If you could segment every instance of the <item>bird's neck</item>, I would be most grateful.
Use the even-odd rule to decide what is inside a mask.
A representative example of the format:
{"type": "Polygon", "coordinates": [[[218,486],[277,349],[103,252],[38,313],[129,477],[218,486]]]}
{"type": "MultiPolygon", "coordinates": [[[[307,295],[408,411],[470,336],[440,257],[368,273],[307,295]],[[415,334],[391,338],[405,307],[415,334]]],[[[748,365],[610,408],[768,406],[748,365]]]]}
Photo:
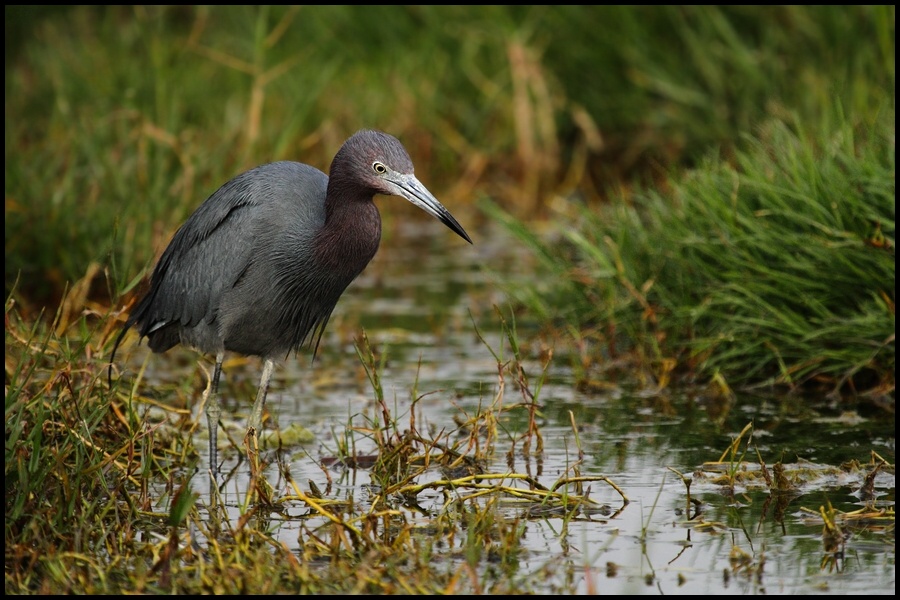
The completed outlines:
{"type": "Polygon", "coordinates": [[[317,252],[320,262],[337,271],[346,272],[354,277],[362,271],[377,251],[381,235],[381,218],[371,193],[366,193],[357,186],[341,186],[339,182],[330,181],[325,203],[325,222],[317,237],[316,244],[317,252]]]}

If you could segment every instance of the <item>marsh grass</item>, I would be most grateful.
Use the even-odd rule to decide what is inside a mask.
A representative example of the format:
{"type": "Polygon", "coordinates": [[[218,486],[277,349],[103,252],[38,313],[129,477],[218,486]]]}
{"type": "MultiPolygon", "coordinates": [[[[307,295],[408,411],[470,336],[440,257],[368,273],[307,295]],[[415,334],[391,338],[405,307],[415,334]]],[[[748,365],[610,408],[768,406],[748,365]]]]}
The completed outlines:
{"type": "MultiPolygon", "coordinates": [[[[602,364],[624,352],[639,357],[635,362],[650,373],[649,379],[664,385],[672,374],[716,383],[721,393],[730,393],[731,387],[778,386],[788,389],[819,388],[892,405],[895,359],[895,178],[893,111],[858,127],[838,115],[836,127],[812,133],[796,121],[769,123],[746,141],[732,161],[711,159],[696,169],[673,177],[665,190],[646,189],[601,210],[567,207],[558,222],[568,224],[549,240],[534,233],[487,201],[484,209],[499,219],[542,261],[541,285],[512,289],[516,298],[541,320],[563,327],[590,342],[594,359],[602,364]]],[[[582,367],[586,379],[592,366],[582,367]]]]}
{"type": "Polygon", "coordinates": [[[359,127],[378,127],[399,136],[417,159],[419,174],[449,206],[462,207],[484,192],[525,218],[544,211],[556,190],[595,201],[637,178],[660,178],[671,168],[693,164],[715,147],[728,154],[741,136],[765,120],[798,111],[811,126],[818,126],[836,98],[852,114],[866,114],[891,101],[894,84],[893,6],[794,7],[414,6],[402,7],[298,6],[82,6],[51,11],[41,7],[7,7],[6,129],[6,296],[16,286],[24,309],[56,304],[67,284],[83,278],[91,264],[101,264],[110,277],[95,279],[91,297],[113,303],[135,286],[180,222],[218,186],[245,169],[277,159],[301,160],[326,170],[339,144],[359,127]]]}
{"type": "MultiPolygon", "coordinates": [[[[792,389],[814,382],[838,391],[883,397],[893,391],[894,69],[894,7],[434,7],[82,7],[59,11],[8,7],[7,31],[13,31],[6,75],[6,289],[29,319],[56,305],[74,281],[86,300],[127,308],[174,229],[214,188],[244,169],[272,160],[295,158],[326,169],[336,147],[357,127],[376,126],[398,135],[417,159],[420,177],[458,210],[484,195],[517,219],[551,212],[555,227],[568,229],[556,254],[528,219],[511,225],[534,252],[548,261],[552,279],[518,290],[522,303],[546,325],[563,324],[588,353],[584,382],[596,381],[591,366],[631,350],[636,373],[649,386],[665,387],[676,374],[698,375],[728,396],[732,386],[781,384],[792,389]],[[372,22],[391,22],[390,35],[373,36],[372,22]]],[[[397,217],[418,218],[385,203],[385,239],[397,217]]],[[[487,201],[479,205],[491,220],[508,220],[487,201]]]]}
{"type": "MultiPolygon", "coordinates": [[[[250,463],[239,459],[222,484],[237,494],[201,491],[207,468],[194,444],[204,417],[189,406],[201,398],[203,389],[163,383],[148,389],[142,370],[107,387],[105,356],[114,334],[106,329],[115,316],[86,310],[63,328],[60,310],[51,327],[21,319],[13,302],[7,301],[6,505],[6,593],[341,593],[424,594],[572,593],[581,580],[578,563],[549,558],[543,567],[535,567],[535,552],[523,534],[532,521],[551,520],[560,539],[567,539],[569,526],[583,520],[612,521],[630,505],[627,487],[586,467],[579,423],[571,412],[572,454],[549,475],[541,472],[545,363],[526,363],[512,313],[496,311],[503,334],[492,346],[481,338],[497,368],[492,394],[458,414],[447,428],[426,427],[418,405],[423,399],[449,390],[421,391],[415,382],[407,411],[401,415],[385,395],[382,373],[390,347],[373,347],[365,334],[358,339],[358,358],[370,381],[371,410],[332,427],[331,451],[315,459],[284,440],[264,446],[251,478],[242,478],[250,463]],[[295,460],[313,460],[320,469],[304,482],[291,472],[295,460]],[[296,533],[289,543],[278,533],[286,526],[296,533]],[[619,501],[598,503],[599,496],[619,501]]],[[[833,466],[774,462],[772,478],[757,449],[754,464],[753,424],[749,424],[715,457],[686,478],[686,526],[700,535],[720,535],[727,526],[706,517],[709,506],[692,502],[692,489],[717,489],[726,505],[764,488],[779,520],[790,502],[810,490],[831,488],[837,476],[863,481],[860,492],[866,506],[853,512],[832,507],[802,509],[821,525],[825,568],[840,569],[846,535],[866,536],[893,528],[893,511],[885,507],[875,476],[893,473],[894,466],[873,453],[871,463],[833,466]]],[[[733,574],[761,576],[766,553],[745,550],[735,541],[733,574]]],[[[656,537],[649,521],[658,508],[654,500],[641,536],[647,546],[656,537]]],[[[245,452],[238,436],[226,436],[225,456],[245,452]]],[[[606,568],[628,568],[611,561],[606,568]]]]}
{"type": "MultiPolygon", "coordinates": [[[[522,592],[532,586],[517,565],[524,551],[520,531],[527,519],[574,518],[607,509],[589,497],[591,483],[607,485],[629,503],[623,491],[609,478],[582,473],[580,456],[549,487],[513,466],[518,460],[530,464],[538,454],[539,426],[533,418],[519,435],[505,429],[506,413],[534,411],[538,396],[515,352],[493,347],[497,362],[498,390],[485,407],[459,416],[455,428],[433,432],[420,430],[414,401],[405,419],[396,418],[384,397],[378,378],[384,361],[362,336],[357,351],[372,385],[375,414],[334,433],[336,453],[323,462],[322,481],[297,482],[279,451],[263,451],[236,512],[225,511],[217,491],[206,497],[193,491],[192,477],[206,477],[191,436],[202,417],[118,383],[108,390],[102,362],[104,314],[84,316],[62,332],[36,325],[27,329],[10,300],[6,306],[8,365],[6,472],[7,593],[117,593],[121,592],[214,593],[477,593],[522,592]],[[365,470],[370,482],[366,498],[338,494],[328,470],[365,470]],[[297,519],[299,550],[276,539],[273,519],[297,519]],[[271,460],[277,460],[278,483],[264,481],[271,460]],[[509,402],[506,389],[515,389],[526,401],[509,402]],[[289,516],[298,506],[307,508],[298,517],[289,516]]],[[[515,333],[506,327],[506,343],[514,344],[515,333]]],[[[243,451],[234,440],[232,452],[243,451]]]]}

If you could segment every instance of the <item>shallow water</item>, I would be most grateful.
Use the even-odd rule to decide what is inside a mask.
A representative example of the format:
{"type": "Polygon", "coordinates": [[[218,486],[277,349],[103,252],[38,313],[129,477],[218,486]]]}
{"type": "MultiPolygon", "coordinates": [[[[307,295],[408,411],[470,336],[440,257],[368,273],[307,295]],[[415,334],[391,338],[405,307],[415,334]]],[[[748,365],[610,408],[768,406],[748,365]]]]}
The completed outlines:
{"type": "MultiPolygon", "coordinates": [[[[630,503],[604,482],[590,483],[590,496],[607,510],[569,520],[553,515],[525,520],[523,539],[527,552],[517,563],[525,591],[546,594],[574,588],[580,593],[644,594],[809,593],[844,594],[893,594],[895,585],[894,521],[847,522],[838,549],[826,548],[819,508],[829,503],[846,512],[868,506],[854,494],[866,472],[835,469],[848,461],[870,462],[872,451],[894,464],[894,421],[881,414],[848,414],[771,398],[739,395],[736,407],[717,425],[702,397],[688,390],[652,394],[613,385],[601,392],[577,391],[564,363],[551,360],[539,396],[544,452],[540,457],[516,455],[514,467],[550,487],[578,458],[573,419],[584,454],[581,475],[606,476],[624,492],[630,503]],[[753,436],[744,468],[753,470],[761,456],[770,468],[778,461],[804,476],[796,496],[780,497],[755,484],[727,489],[714,483],[712,468],[702,466],[718,459],[747,424],[753,422],[753,436]],[[685,484],[675,471],[691,478],[690,502],[685,484]]],[[[498,390],[498,367],[491,351],[509,353],[495,325],[493,305],[504,301],[493,273],[528,278],[527,254],[498,231],[472,246],[448,243],[441,228],[417,224],[417,231],[400,232],[341,300],[314,366],[306,355],[289,361],[277,371],[268,399],[269,430],[300,424],[312,431],[315,440],[273,458],[265,476],[279,494],[291,494],[279,473],[278,461],[287,462],[296,481],[326,485],[321,462],[337,455],[334,433],[378,419],[372,388],[353,347],[362,327],[379,357],[387,357],[380,371],[387,403],[398,422],[408,420],[416,390],[415,412],[419,429],[453,429],[454,417],[490,404],[498,390]],[[472,320],[478,323],[483,340],[473,332],[472,320]]],[[[234,417],[235,436],[241,437],[256,384],[259,364],[227,364],[222,417],[234,417]]],[[[246,465],[233,454],[224,456],[224,502],[236,519],[247,488],[246,465]]],[[[331,466],[332,498],[364,498],[369,481],[366,469],[341,470],[331,466]]],[[[300,501],[282,514],[269,516],[268,528],[289,547],[297,544],[299,517],[307,512],[300,501]]],[[[876,475],[876,498],[867,505],[894,511],[894,471],[876,475]]],[[[504,425],[512,435],[524,430],[524,411],[506,413],[504,425]]],[[[542,365],[536,360],[524,363],[532,389],[541,377],[542,365]]],[[[508,472],[503,447],[491,472],[508,472]]],[[[521,506],[503,507],[510,520],[523,514],[521,506]]],[[[204,494],[205,477],[195,476],[195,490],[204,494]]],[[[360,435],[357,453],[367,453],[366,439],[360,435]]],[[[506,405],[521,400],[508,388],[506,405]]],[[[428,522],[410,511],[408,522],[428,522]]]]}

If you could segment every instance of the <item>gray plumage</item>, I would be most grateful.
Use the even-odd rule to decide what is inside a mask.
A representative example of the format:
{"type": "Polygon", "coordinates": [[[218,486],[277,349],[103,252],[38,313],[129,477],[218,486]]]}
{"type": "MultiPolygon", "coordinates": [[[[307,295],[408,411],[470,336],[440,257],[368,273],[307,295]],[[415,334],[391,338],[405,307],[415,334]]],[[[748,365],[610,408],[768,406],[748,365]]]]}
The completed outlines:
{"type": "MultiPolygon", "coordinates": [[[[163,352],[180,343],[217,356],[213,384],[214,402],[225,351],[262,357],[266,363],[250,422],[250,433],[256,434],[274,359],[279,360],[308,343],[315,349],[339,297],[376,254],[381,236],[381,218],[372,198],[375,194],[398,195],[427,211],[471,244],[468,233],[415,177],[412,161],[402,144],[391,135],[364,129],[349,138],[334,157],[329,176],[309,165],[286,161],[270,163],[245,172],[228,181],[199,206],[176,233],[152,273],[149,290],[132,311],[114,345],[110,364],[126,331],[135,326],[154,352],[163,352]]],[[[210,414],[212,472],[215,476],[214,423],[210,414]]],[[[209,404],[218,421],[218,404],[209,404]]]]}

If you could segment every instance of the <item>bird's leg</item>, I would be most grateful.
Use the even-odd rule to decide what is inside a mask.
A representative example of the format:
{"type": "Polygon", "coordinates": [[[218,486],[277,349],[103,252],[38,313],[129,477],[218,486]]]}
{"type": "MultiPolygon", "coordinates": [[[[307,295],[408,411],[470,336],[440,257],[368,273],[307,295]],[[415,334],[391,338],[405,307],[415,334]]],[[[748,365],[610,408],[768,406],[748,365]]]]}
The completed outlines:
{"type": "Polygon", "coordinates": [[[217,431],[220,414],[221,413],[218,395],[218,389],[224,358],[224,352],[219,352],[216,356],[216,362],[213,375],[210,395],[207,402],[206,411],[208,423],[210,472],[215,486],[216,484],[218,472],[217,449],[217,431]]]}
{"type": "Polygon", "coordinates": [[[266,358],[264,362],[257,395],[248,420],[248,429],[244,441],[250,468],[250,485],[253,492],[253,497],[264,504],[268,505],[272,503],[273,490],[261,474],[259,466],[259,452],[258,435],[262,429],[262,420],[267,392],[274,366],[273,360],[266,358]]]}
{"type": "Polygon", "coordinates": [[[261,430],[262,416],[264,408],[268,386],[273,372],[274,364],[273,360],[266,358],[264,362],[261,378],[256,399],[249,418],[247,436],[252,443],[251,447],[255,450],[257,449],[257,438],[258,434],[261,430]]]}
{"type": "Polygon", "coordinates": [[[264,362],[256,399],[251,412],[248,422],[248,428],[245,440],[251,471],[251,475],[255,481],[258,474],[258,436],[262,427],[262,418],[267,392],[273,369],[274,364],[272,360],[267,358],[264,362]]]}

